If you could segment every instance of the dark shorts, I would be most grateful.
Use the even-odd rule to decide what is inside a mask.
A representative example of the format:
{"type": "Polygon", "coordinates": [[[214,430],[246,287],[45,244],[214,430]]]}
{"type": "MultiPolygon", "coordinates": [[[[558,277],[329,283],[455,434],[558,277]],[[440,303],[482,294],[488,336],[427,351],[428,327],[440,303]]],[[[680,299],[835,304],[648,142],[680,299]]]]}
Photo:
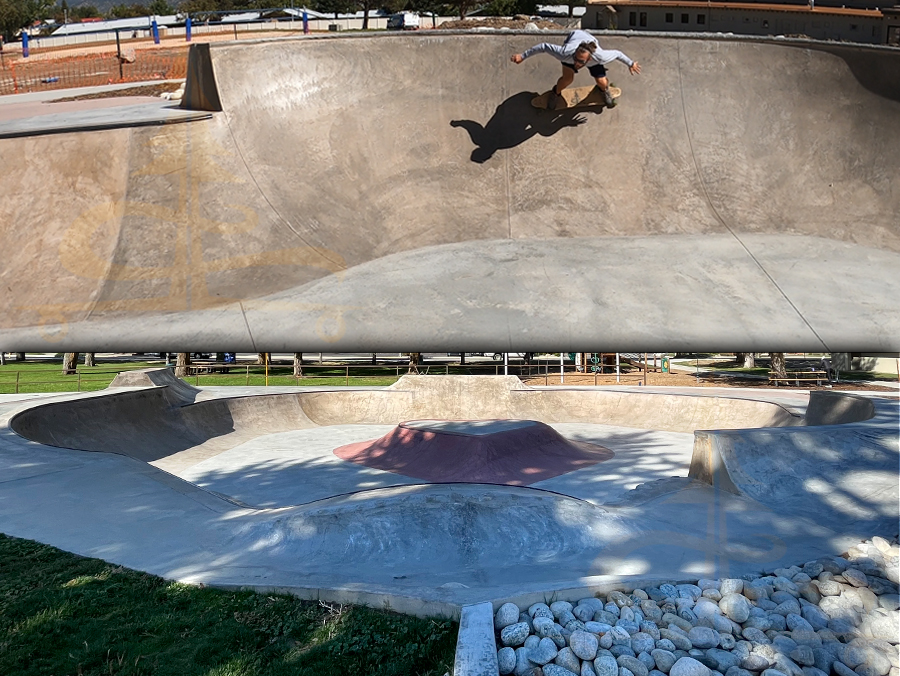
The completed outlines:
{"type": "MultiPolygon", "coordinates": [[[[593,78],[601,78],[606,76],[607,72],[604,65],[600,64],[593,64],[588,67],[589,72],[593,78]]],[[[563,67],[568,68],[576,72],[578,72],[573,63],[567,63],[563,62],[563,67]]]]}

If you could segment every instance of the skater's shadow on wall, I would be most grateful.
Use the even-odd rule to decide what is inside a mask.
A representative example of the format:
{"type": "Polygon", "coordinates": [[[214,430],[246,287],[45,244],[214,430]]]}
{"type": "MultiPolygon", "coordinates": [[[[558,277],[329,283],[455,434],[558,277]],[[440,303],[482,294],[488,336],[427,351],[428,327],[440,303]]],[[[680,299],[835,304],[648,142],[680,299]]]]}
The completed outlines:
{"type": "Polygon", "coordinates": [[[516,147],[538,134],[542,136],[551,136],[563,128],[579,126],[587,121],[585,113],[600,114],[602,107],[594,111],[585,108],[559,111],[540,110],[533,107],[530,102],[539,94],[532,92],[521,92],[508,98],[499,105],[490,120],[484,125],[472,120],[454,120],[449,123],[454,127],[461,127],[468,132],[472,142],[476,147],[471,154],[471,161],[478,163],[483,163],[492,157],[498,150],[516,147]]]}

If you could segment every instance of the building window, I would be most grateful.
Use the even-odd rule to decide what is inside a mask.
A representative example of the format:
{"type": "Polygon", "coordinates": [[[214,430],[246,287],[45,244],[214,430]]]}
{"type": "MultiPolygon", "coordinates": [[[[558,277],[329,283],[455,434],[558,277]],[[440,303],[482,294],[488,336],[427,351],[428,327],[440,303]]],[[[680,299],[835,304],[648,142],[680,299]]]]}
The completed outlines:
{"type": "Polygon", "coordinates": [[[673,13],[666,13],[665,16],[665,22],[668,23],[673,23],[673,13]]]}
{"type": "Polygon", "coordinates": [[[857,30],[858,29],[858,25],[856,24],[851,24],[850,26],[850,30],[853,31],[857,30]]]}
{"type": "Polygon", "coordinates": [[[762,22],[762,26],[763,28],[767,28],[769,27],[769,23],[768,20],[763,20],[762,22]]]}
{"type": "MultiPolygon", "coordinates": [[[[888,31],[887,44],[889,45],[900,46],[900,26],[889,26],[888,31]]],[[[875,32],[875,27],[873,27],[873,36],[875,32]]]]}
{"type": "Polygon", "coordinates": [[[641,12],[640,15],[640,26],[642,27],[646,27],[647,25],[647,13],[645,12],[641,12]]]}
{"type": "Polygon", "coordinates": [[[706,21],[706,16],[702,14],[698,14],[697,17],[697,24],[700,25],[705,25],[706,21]]]}
{"type": "Polygon", "coordinates": [[[629,15],[629,26],[636,26],[637,18],[636,12],[630,12],[629,15]]]}
{"type": "Polygon", "coordinates": [[[681,13],[681,24],[685,24],[689,23],[689,14],[685,13],[681,13]]]}

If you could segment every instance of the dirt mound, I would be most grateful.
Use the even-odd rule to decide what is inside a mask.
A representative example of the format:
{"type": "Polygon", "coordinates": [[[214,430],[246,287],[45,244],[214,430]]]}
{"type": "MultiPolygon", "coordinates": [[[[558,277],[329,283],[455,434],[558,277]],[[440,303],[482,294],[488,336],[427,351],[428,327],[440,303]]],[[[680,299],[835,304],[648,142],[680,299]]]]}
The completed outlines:
{"type": "Polygon", "coordinates": [[[495,29],[506,28],[513,30],[525,30],[528,24],[535,24],[539,29],[556,30],[564,30],[565,26],[552,21],[536,18],[519,18],[486,17],[482,18],[473,18],[444,22],[437,29],[444,29],[461,30],[477,28],[491,28],[495,29]]]}

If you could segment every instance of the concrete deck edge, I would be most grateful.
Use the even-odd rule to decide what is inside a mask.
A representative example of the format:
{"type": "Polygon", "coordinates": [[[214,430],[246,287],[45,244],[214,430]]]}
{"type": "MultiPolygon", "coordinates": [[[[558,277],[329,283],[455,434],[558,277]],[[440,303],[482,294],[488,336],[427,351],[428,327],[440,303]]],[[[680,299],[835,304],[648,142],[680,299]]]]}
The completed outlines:
{"type": "MultiPolygon", "coordinates": [[[[14,123],[7,123],[11,129],[5,130],[0,127],[0,139],[22,138],[67,133],[87,132],[131,128],[161,126],[206,120],[212,117],[212,113],[193,111],[183,111],[179,109],[174,113],[141,119],[125,119],[113,122],[96,122],[86,121],[74,123],[50,123],[45,126],[30,128],[16,127],[14,123]]],[[[38,118],[27,118],[32,125],[38,118]]]]}

